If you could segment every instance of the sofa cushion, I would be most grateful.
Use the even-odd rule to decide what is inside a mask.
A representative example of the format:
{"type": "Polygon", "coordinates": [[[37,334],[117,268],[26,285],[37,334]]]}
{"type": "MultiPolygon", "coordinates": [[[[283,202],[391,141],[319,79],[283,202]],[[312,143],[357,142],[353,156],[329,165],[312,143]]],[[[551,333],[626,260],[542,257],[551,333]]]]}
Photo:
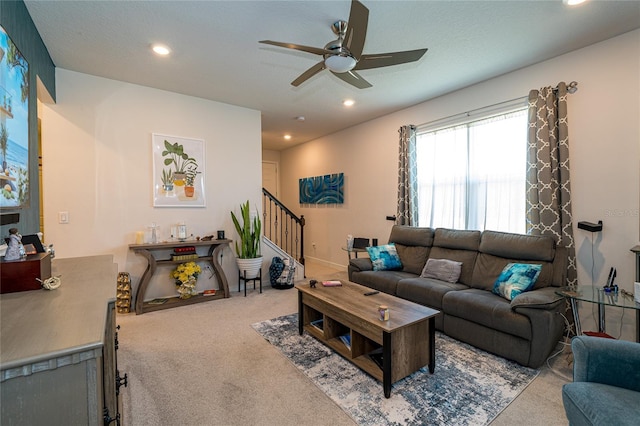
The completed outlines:
{"type": "Polygon", "coordinates": [[[572,425],[637,425],[640,414],[640,408],[638,404],[640,393],[631,390],[598,383],[583,382],[564,383],[562,390],[562,397],[566,415],[572,425]]]}
{"type": "Polygon", "coordinates": [[[424,278],[431,278],[440,280],[451,283],[456,283],[459,279],[462,267],[462,263],[446,259],[435,259],[432,258],[428,259],[420,276],[424,278]]]}
{"type": "MultiPolygon", "coordinates": [[[[477,254],[477,251],[462,250],[438,247],[434,246],[430,252],[429,258],[442,259],[448,259],[453,261],[462,262],[462,267],[459,282],[468,286],[472,286],[473,267],[475,263],[477,254]]],[[[497,274],[494,279],[497,277],[497,274]]]]}
{"type": "Polygon", "coordinates": [[[404,299],[440,310],[442,309],[442,299],[445,294],[452,291],[468,289],[468,287],[462,284],[445,282],[440,280],[424,278],[407,278],[399,281],[397,285],[396,295],[404,299]]]}
{"type": "Polygon", "coordinates": [[[428,257],[430,248],[429,247],[415,246],[408,246],[396,242],[395,244],[397,252],[403,267],[402,270],[408,272],[418,275],[420,275],[428,257]]]}
{"type": "Polygon", "coordinates": [[[528,235],[491,231],[483,231],[479,246],[479,251],[499,257],[529,261],[540,261],[551,262],[554,260],[556,244],[554,239],[549,236],[542,236],[528,235]]]}
{"type": "Polygon", "coordinates": [[[501,296],[510,301],[520,294],[532,289],[540,273],[542,266],[537,264],[509,263],[496,280],[492,289],[493,293],[501,296]]]}
{"type": "Polygon", "coordinates": [[[390,243],[396,243],[408,246],[416,246],[431,247],[433,244],[434,232],[432,228],[419,227],[415,227],[403,225],[394,225],[392,228],[389,239],[390,243]]]}
{"type": "Polygon", "coordinates": [[[528,317],[517,313],[512,310],[509,301],[491,292],[478,289],[467,289],[469,290],[451,291],[444,294],[442,301],[442,309],[446,314],[467,320],[484,326],[499,331],[528,340],[532,339],[531,330],[531,325],[528,317]]]}
{"type": "Polygon", "coordinates": [[[512,309],[524,308],[553,309],[555,308],[565,301],[564,296],[561,296],[556,293],[557,288],[547,287],[546,288],[534,290],[523,293],[512,299],[510,304],[512,309]]]}
{"type": "Polygon", "coordinates": [[[510,263],[526,263],[541,264],[542,268],[537,280],[532,289],[537,289],[550,286],[553,278],[553,264],[549,262],[539,261],[526,261],[516,258],[504,258],[481,252],[477,256],[473,271],[470,287],[492,291],[495,282],[505,267],[510,263]]]}
{"type": "Polygon", "coordinates": [[[370,259],[368,258],[354,258],[349,260],[349,267],[357,271],[362,271],[373,270],[373,266],[370,259]]]}
{"type": "Polygon", "coordinates": [[[477,251],[479,247],[481,238],[481,231],[465,230],[457,230],[441,228],[435,229],[433,246],[444,248],[464,250],[477,251]]]}
{"type": "Polygon", "coordinates": [[[351,279],[352,281],[389,294],[396,295],[397,283],[402,279],[415,277],[415,275],[401,271],[365,271],[363,272],[354,272],[351,279]]]}
{"type": "Polygon", "coordinates": [[[370,247],[366,248],[372,263],[374,271],[397,270],[402,268],[402,264],[397,252],[395,244],[391,243],[386,245],[370,247]]]}

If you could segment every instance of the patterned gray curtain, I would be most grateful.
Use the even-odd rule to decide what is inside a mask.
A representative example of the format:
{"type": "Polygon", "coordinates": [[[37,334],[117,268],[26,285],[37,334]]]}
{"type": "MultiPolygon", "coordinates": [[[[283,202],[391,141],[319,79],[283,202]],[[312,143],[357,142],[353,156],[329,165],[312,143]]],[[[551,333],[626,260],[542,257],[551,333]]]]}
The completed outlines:
{"type": "Polygon", "coordinates": [[[418,215],[417,202],[417,186],[416,143],[416,127],[412,125],[406,125],[399,128],[399,140],[398,193],[398,202],[396,220],[396,224],[402,225],[417,226],[418,215]]]}
{"type": "Polygon", "coordinates": [[[567,285],[573,286],[577,284],[576,260],[572,224],[569,163],[569,144],[567,114],[567,88],[565,83],[561,81],[556,89],[548,87],[530,91],[528,101],[528,117],[529,123],[528,134],[527,173],[527,232],[534,235],[553,235],[559,244],[566,247],[569,255],[567,277],[567,285]]]}

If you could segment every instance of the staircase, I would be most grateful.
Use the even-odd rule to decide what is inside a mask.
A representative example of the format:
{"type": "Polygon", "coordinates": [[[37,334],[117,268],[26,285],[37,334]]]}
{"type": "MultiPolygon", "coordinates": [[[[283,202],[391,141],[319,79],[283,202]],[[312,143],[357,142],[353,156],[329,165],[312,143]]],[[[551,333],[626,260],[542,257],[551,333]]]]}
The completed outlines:
{"type": "Polygon", "coordinates": [[[304,254],[304,232],[305,220],[302,214],[299,218],[285,206],[267,190],[263,187],[263,227],[264,237],[270,241],[289,257],[297,261],[300,265],[304,265],[305,261],[304,254]]]}

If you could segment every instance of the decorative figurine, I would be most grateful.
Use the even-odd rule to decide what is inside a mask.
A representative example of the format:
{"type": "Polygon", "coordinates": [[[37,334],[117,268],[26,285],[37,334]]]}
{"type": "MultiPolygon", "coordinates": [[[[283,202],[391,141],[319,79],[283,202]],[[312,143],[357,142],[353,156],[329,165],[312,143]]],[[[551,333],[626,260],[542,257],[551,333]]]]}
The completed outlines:
{"type": "Polygon", "coordinates": [[[26,256],[25,252],[24,247],[21,241],[22,237],[18,232],[18,228],[9,228],[9,240],[8,247],[6,251],[4,259],[8,261],[11,260],[17,260],[22,258],[26,256]]]}

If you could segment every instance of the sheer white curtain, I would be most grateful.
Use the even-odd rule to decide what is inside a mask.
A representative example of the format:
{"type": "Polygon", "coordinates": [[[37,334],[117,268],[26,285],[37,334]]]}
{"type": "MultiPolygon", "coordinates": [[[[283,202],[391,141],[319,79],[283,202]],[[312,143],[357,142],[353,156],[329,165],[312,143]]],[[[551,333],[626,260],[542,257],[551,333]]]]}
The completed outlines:
{"type": "Polygon", "coordinates": [[[526,193],[525,188],[526,174],[527,126],[526,110],[518,111],[435,131],[419,133],[417,137],[418,191],[419,214],[418,221],[419,226],[482,230],[487,229],[509,232],[526,233],[526,193]]]}

